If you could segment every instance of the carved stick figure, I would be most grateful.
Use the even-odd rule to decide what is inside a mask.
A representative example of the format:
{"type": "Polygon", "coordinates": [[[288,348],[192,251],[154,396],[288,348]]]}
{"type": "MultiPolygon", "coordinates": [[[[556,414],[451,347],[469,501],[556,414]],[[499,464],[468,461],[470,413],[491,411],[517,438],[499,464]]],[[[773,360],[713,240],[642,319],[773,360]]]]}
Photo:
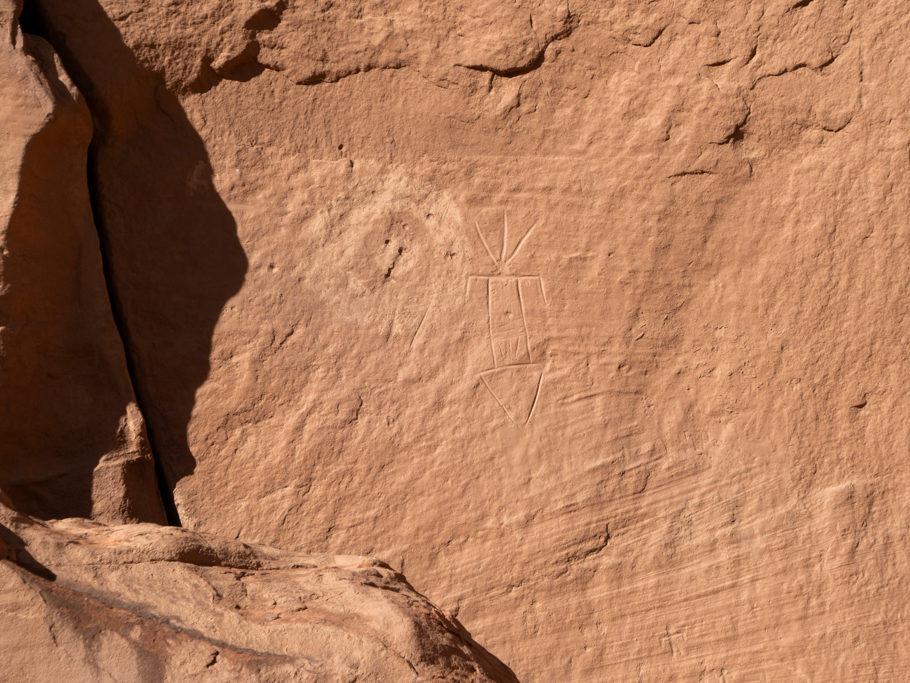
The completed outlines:
{"type": "Polygon", "coordinates": [[[533,361],[526,315],[525,299],[522,285],[536,284],[546,304],[543,281],[539,275],[518,275],[509,273],[509,264],[518,253],[536,226],[537,221],[525,232],[508,257],[508,218],[504,215],[502,237],[502,245],[499,258],[494,256],[475,220],[475,228],[479,238],[495,267],[494,275],[469,275],[466,286],[466,296],[475,281],[485,281],[488,310],[489,339],[494,368],[480,373],[481,380],[511,421],[526,425],[530,420],[539,398],[543,375],[543,366],[533,361]]]}

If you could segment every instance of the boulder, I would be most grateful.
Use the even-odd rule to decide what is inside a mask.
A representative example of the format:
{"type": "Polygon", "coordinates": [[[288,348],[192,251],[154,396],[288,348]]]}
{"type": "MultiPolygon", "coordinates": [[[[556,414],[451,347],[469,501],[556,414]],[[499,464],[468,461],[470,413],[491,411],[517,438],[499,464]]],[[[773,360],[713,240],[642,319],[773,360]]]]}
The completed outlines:
{"type": "Polygon", "coordinates": [[[41,522],[0,504],[0,649],[4,670],[21,680],[112,681],[356,681],[516,681],[510,670],[473,641],[466,630],[412,588],[403,576],[376,559],[352,556],[304,555],[147,523],[111,526],[79,518],[41,522]]]}

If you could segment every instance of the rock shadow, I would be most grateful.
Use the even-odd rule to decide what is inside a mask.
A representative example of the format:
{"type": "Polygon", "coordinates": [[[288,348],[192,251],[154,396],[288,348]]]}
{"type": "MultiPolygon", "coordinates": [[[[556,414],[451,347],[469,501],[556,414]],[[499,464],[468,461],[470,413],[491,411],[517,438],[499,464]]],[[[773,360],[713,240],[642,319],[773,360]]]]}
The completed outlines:
{"type": "Polygon", "coordinates": [[[26,549],[26,545],[22,538],[0,523],[0,559],[7,559],[34,575],[49,581],[56,581],[56,574],[40,562],[26,549]]]}
{"type": "Polygon", "coordinates": [[[127,423],[134,399],[117,330],[112,319],[86,181],[86,156],[92,130],[87,108],[62,80],[49,44],[25,33],[23,52],[4,45],[0,68],[0,115],[7,123],[4,154],[0,155],[3,201],[11,206],[0,244],[0,475],[0,486],[21,510],[42,518],[95,515],[109,519],[164,521],[152,464],[136,432],[130,434],[127,423]]]}
{"type": "Polygon", "coordinates": [[[179,480],[194,472],[195,460],[188,444],[187,430],[199,386],[208,378],[213,329],[226,303],[242,287],[248,264],[238,237],[236,222],[214,186],[212,169],[205,145],[176,98],[165,86],[161,77],[141,65],[97,0],[32,0],[23,14],[23,25],[50,41],[91,108],[94,130],[88,162],[88,179],[95,222],[98,227],[111,302],[126,351],[134,388],[145,419],[159,470],[159,482],[170,522],[179,525],[179,514],[172,494],[179,480]]]}

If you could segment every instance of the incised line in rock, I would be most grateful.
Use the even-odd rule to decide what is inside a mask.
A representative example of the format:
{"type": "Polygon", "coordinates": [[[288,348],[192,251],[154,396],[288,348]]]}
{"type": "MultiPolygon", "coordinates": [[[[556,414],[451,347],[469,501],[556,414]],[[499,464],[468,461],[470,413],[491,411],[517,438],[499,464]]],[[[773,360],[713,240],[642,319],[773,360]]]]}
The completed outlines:
{"type": "Polygon", "coordinates": [[[466,297],[473,281],[485,281],[486,287],[489,340],[494,367],[479,374],[481,381],[512,422],[519,424],[528,424],[539,400],[543,377],[543,364],[534,361],[531,348],[526,306],[522,285],[531,282],[537,286],[545,303],[546,297],[542,278],[538,275],[508,273],[510,265],[540,221],[535,221],[523,234],[510,253],[508,242],[508,217],[504,214],[501,245],[498,259],[494,255],[476,220],[474,226],[483,248],[495,266],[496,273],[469,275],[466,284],[466,297]]]}

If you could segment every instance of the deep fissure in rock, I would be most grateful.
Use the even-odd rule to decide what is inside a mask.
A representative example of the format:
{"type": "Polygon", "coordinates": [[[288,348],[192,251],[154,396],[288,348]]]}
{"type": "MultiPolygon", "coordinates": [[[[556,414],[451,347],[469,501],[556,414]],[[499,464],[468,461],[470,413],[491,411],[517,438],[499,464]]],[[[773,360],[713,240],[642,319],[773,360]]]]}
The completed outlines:
{"type": "Polygon", "coordinates": [[[105,126],[105,115],[92,96],[93,89],[87,75],[66,47],[65,41],[57,39],[33,2],[25,2],[18,23],[22,32],[38,36],[49,42],[63,63],[70,77],[84,98],[92,116],[93,124],[92,138],[87,155],[86,181],[93,220],[99,241],[103,275],[111,311],[122,344],[128,374],[136,402],[144,417],[147,435],[154,465],[158,490],[169,525],[182,526],[173,493],[168,485],[158,453],[153,425],[149,421],[140,393],[134,361],[131,355],[130,337],[111,272],[112,253],[104,226],[103,211],[100,205],[98,186],[97,144],[99,128],[105,126]]]}

